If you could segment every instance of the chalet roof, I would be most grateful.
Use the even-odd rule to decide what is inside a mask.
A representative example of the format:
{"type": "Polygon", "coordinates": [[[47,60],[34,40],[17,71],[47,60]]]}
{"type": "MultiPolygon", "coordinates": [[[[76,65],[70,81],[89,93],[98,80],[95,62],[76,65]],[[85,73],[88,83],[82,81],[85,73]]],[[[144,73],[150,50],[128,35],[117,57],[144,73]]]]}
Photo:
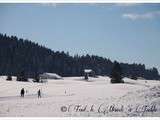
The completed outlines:
{"type": "Polygon", "coordinates": [[[84,72],[87,73],[91,73],[92,71],[92,69],[84,69],[84,72]]]}
{"type": "Polygon", "coordinates": [[[51,79],[61,79],[62,77],[55,73],[45,73],[38,75],[42,78],[45,78],[48,79],[46,78],[51,79]]]}

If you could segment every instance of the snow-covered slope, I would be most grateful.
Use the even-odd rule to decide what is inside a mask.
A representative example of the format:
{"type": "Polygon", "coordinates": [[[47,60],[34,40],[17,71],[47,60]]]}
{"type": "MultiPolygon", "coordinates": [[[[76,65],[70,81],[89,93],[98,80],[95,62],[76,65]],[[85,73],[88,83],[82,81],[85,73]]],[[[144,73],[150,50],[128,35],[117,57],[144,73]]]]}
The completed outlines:
{"type": "Polygon", "coordinates": [[[103,116],[101,117],[110,116],[160,116],[160,81],[154,81],[136,80],[132,80],[128,78],[124,78],[125,84],[110,84],[110,77],[104,77],[100,76],[97,78],[91,78],[88,82],[82,79],[84,77],[66,77],[62,80],[56,81],[50,81],[46,83],[18,82],[14,80],[12,81],[6,81],[6,76],[0,76],[0,116],[34,116],[38,117],[41,116],[54,116],[52,117],[60,116],[58,117],[65,116],[98,116],[96,117],[103,116]],[[26,91],[25,98],[20,98],[20,91],[23,87],[26,91]],[[42,89],[42,98],[38,99],[37,94],[38,89],[42,89]]]}

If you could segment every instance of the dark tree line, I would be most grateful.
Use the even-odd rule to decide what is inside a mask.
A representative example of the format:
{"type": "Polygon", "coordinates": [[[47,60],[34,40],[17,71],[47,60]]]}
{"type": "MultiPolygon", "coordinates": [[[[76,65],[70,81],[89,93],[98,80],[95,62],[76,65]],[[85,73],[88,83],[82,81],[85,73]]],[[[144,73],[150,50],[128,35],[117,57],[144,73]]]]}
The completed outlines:
{"type": "MultiPolygon", "coordinates": [[[[84,69],[92,69],[95,73],[97,75],[108,75],[110,76],[113,66],[114,62],[113,62],[109,59],[101,57],[94,55],[85,55],[81,56],[77,55],[73,56],[70,56],[69,53],[54,51],[31,41],[17,38],[16,36],[9,36],[1,34],[0,35],[0,75],[11,75],[20,76],[24,73],[26,77],[33,77],[37,76],[37,74],[45,72],[49,72],[56,73],[62,76],[80,76],[84,74],[84,69]]],[[[159,79],[160,77],[158,72],[156,68],[148,69],[146,69],[144,64],[136,64],[120,63],[120,65],[122,69],[122,76],[132,77],[133,76],[138,77],[142,77],[148,79],[159,79]]]]}

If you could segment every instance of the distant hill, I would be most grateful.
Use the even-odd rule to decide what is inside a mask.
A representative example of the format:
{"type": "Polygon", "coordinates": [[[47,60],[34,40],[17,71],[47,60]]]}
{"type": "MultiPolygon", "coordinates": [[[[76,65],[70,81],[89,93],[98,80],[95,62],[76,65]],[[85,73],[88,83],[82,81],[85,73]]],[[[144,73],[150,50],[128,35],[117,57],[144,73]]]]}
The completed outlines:
{"type": "MultiPolygon", "coordinates": [[[[113,66],[113,62],[109,59],[101,57],[94,55],[87,55],[81,56],[77,55],[73,56],[70,56],[69,53],[54,51],[31,41],[17,38],[16,36],[9,36],[1,34],[0,35],[0,75],[18,75],[21,71],[25,71],[25,74],[29,77],[33,77],[35,74],[40,73],[47,72],[56,73],[62,76],[79,76],[83,75],[83,70],[86,69],[92,69],[94,70],[96,75],[110,75],[111,70],[113,66]]],[[[123,76],[127,77],[134,76],[138,77],[142,77],[146,79],[160,79],[160,77],[157,68],[146,69],[144,64],[136,64],[120,63],[123,72],[123,76]]]]}

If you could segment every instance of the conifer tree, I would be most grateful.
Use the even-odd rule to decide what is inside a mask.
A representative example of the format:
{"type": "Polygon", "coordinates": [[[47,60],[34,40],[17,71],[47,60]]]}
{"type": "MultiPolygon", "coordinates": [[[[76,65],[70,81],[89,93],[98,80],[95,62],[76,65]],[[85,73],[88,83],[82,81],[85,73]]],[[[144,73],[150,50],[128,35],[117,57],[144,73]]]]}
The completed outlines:
{"type": "Polygon", "coordinates": [[[119,63],[118,62],[114,62],[114,64],[111,74],[111,83],[124,83],[124,81],[122,79],[122,70],[119,63]]]}
{"type": "Polygon", "coordinates": [[[8,75],[6,80],[11,81],[12,81],[12,76],[10,75],[8,75]]]}
{"type": "Polygon", "coordinates": [[[23,70],[17,77],[17,81],[26,81],[24,82],[28,81],[28,80],[25,75],[25,72],[23,70]]]}

